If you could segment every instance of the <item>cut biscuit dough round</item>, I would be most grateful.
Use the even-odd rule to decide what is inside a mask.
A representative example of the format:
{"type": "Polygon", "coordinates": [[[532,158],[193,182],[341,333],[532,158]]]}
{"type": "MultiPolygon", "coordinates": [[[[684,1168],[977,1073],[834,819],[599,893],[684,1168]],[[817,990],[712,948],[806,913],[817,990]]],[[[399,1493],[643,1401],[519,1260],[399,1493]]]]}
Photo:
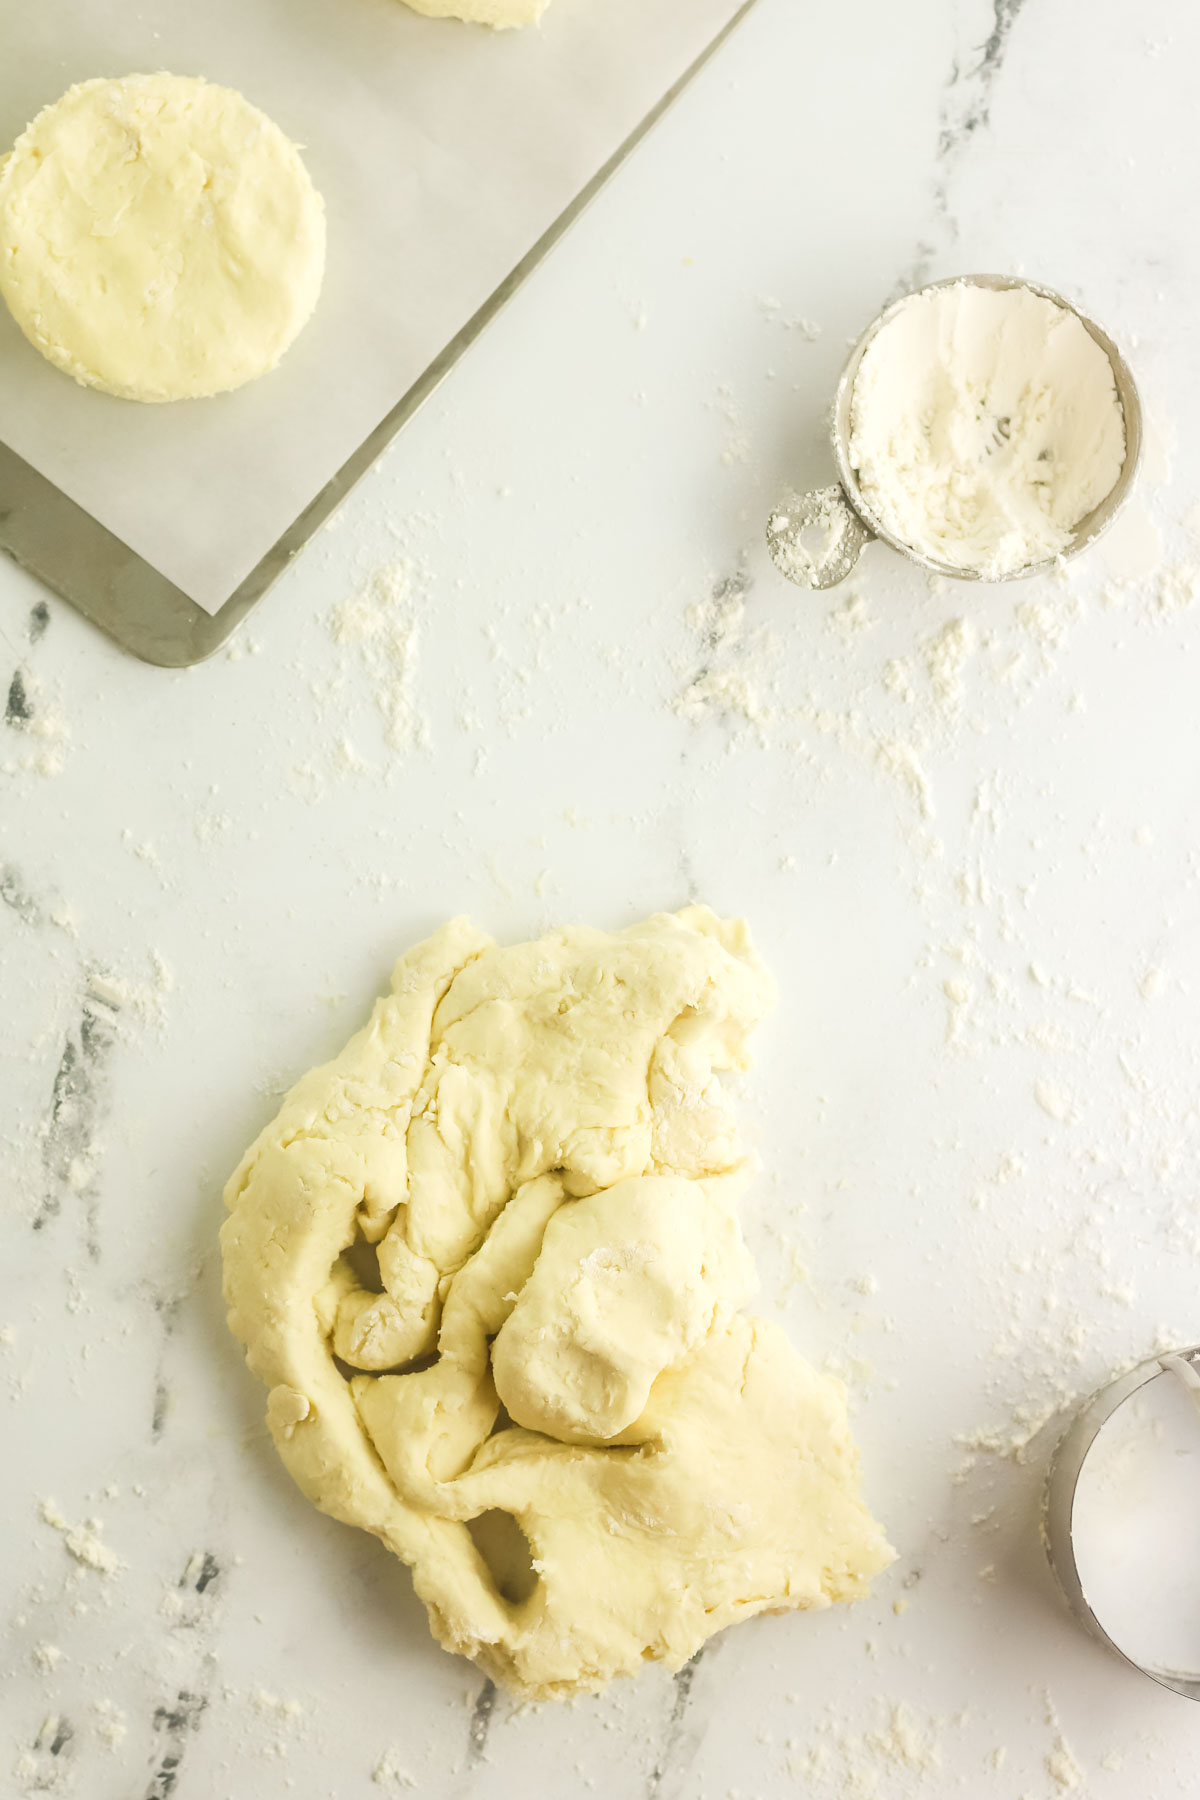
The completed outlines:
{"type": "Polygon", "coordinates": [[[517,28],[539,21],[550,0],[405,0],[411,9],[427,17],[483,24],[497,30],[517,28]]]}
{"type": "Polygon", "coordinates": [[[85,81],[35,117],[0,168],[0,290],[22,332],[47,359],[81,383],[124,398],[154,402],[209,396],[236,388],[275,367],[314,311],[326,258],[324,207],[296,148],[275,124],[237,92],[198,79],[162,73],[85,81]]]}

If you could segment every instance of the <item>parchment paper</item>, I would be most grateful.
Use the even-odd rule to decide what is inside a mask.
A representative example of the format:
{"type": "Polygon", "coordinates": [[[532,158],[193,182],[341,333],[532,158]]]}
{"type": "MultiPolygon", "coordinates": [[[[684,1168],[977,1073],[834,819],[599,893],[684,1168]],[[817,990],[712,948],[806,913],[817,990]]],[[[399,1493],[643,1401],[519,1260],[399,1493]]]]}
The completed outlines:
{"type": "Polygon", "coordinates": [[[215,612],[379,421],[384,417],[737,10],[740,0],[555,0],[539,29],[504,34],[419,17],[394,0],[0,0],[0,141],[9,145],[33,114],[77,79],[167,69],[237,87],[300,143],[329,213],[328,268],[318,312],[277,371],[228,397],[155,406],[120,401],[75,385],[28,346],[0,302],[0,435],[18,453],[208,611],[215,612]]]}

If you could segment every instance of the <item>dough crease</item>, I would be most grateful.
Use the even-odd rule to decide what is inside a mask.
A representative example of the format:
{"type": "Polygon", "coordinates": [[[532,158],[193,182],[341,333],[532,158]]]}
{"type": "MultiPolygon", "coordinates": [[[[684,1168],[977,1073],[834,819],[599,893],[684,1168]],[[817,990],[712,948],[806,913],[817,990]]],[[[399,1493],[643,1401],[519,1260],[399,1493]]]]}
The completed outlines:
{"type": "Polygon", "coordinates": [[[228,1182],[222,1242],[229,1323],[268,1392],[267,1420],[280,1455],[301,1488],[326,1513],[372,1532],[410,1566],[436,1637],[515,1691],[537,1700],[592,1691],[654,1659],[679,1669],[715,1631],[759,1612],[817,1608],[859,1597],[893,1555],[861,1498],[842,1385],[802,1361],[779,1326],[742,1311],[754,1285],[737,1209],[751,1172],[719,1077],[748,1067],[747,1039],[775,999],[745,927],[696,906],[610,934],[579,928],[503,949],[459,918],[399,960],[389,994],[338,1058],[299,1081],[228,1182]]]}

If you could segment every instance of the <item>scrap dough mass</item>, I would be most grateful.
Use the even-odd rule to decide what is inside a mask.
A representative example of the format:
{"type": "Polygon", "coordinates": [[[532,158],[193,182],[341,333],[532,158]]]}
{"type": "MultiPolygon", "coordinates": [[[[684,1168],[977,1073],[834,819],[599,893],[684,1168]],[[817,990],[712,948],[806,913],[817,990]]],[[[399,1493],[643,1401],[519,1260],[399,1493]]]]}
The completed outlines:
{"type": "Polygon", "coordinates": [[[0,166],[0,290],[22,332],[47,359],[82,383],[134,401],[162,401],[209,396],[232,389],[273,368],[311,315],[321,286],[325,251],[324,208],[296,149],[277,126],[235,91],[195,79],[162,73],[84,82],[41,111],[0,166]]]}
{"type": "Polygon", "coordinates": [[[302,1079],[229,1181],[223,1244],[229,1322],[267,1388],[271,1435],[298,1485],[328,1514],[371,1531],[409,1565],[438,1639],[532,1698],[591,1690],[653,1658],[678,1669],[715,1630],[759,1612],[818,1607],[859,1596],[892,1554],[861,1499],[842,1386],[802,1362],[779,1325],[741,1312],[754,1282],[736,1211],[749,1171],[717,1074],[747,1067],[746,1038],[772,1005],[773,987],[742,926],[695,907],[609,935],[581,928],[503,949],[459,919],[400,959],[389,995],[337,1060],[302,1079]]]}

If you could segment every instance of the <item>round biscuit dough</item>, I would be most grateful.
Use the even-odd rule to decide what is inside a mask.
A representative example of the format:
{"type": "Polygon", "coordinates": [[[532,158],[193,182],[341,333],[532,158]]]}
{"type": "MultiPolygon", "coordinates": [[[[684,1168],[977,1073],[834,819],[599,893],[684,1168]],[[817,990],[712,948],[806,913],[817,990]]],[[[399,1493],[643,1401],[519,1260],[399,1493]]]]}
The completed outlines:
{"type": "Polygon", "coordinates": [[[82,383],[124,398],[153,402],[207,396],[233,389],[273,368],[309,319],[320,291],[325,255],[325,209],[294,145],[275,124],[234,90],[160,72],[79,83],[33,119],[0,169],[0,290],[22,332],[47,359],[82,383]]]}
{"type": "Polygon", "coordinates": [[[443,19],[448,18],[485,25],[497,30],[517,28],[539,21],[550,0],[405,0],[411,9],[427,17],[443,19]]]}

